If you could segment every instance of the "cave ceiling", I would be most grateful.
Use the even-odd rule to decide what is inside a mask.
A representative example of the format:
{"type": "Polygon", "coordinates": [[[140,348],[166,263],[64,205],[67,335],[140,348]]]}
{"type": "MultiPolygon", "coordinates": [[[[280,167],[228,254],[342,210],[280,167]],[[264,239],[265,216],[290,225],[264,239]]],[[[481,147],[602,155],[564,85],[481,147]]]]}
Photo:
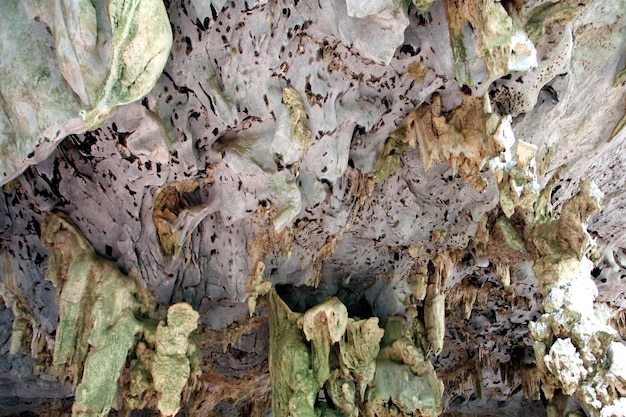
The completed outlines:
{"type": "Polygon", "coordinates": [[[164,0],[12,0],[0,4],[5,23],[0,26],[0,316],[0,415],[29,415],[368,416],[626,416],[626,128],[626,1],[622,0],[317,0],[164,0]]]}

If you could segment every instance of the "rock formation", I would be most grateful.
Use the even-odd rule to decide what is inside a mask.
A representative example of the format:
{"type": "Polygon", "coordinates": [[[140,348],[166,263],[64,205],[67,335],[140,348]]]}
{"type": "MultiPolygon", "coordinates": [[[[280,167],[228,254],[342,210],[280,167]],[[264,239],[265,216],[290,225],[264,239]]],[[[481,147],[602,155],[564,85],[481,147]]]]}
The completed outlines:
{"type": "Polygon", "coordinates": [[[1,3],[0,138],[0,415],[261,416],[626,416],[626,174],[626,0],[295,0],[184,0],[12,0],[1,3]]]}

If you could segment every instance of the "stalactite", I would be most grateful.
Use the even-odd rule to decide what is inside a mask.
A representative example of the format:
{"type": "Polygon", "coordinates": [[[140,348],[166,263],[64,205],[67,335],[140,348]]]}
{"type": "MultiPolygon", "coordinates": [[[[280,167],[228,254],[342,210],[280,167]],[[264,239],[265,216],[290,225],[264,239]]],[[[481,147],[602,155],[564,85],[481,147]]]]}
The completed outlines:
{"type": "Polygon", "coordinates": [[[274,415],[288,416],[313,415],[320,410],[332,416],[332,406],[328,403],[316,401],[318,392],[324,385],[337,409],[354,417],[360,412],[367,416],[384,415],[393,409],[426,416],[437,416],[442,410],[443,386],[421,346],[415,342],[412,329],[404,318],[395,315],[388,319],[383,329],[378,328],[378,320],[374,318],[357,321],[348,318],[345,306],[335,298],[331,298],[301,314],[292,312],[273,289],[269,294],[270,322],[270,371],[272,376],[273,404],[274,415]],[[403,377],[398,381],[398,372],[403,377]],[[334,357],[339,361],[329,360],[334,357]]]}
{"type": "Polygon", "coordinates": [[[536,224],[532,234],[537,256],[533,269],[539,280],[544,297],[543,304],[544,314],[530,326],[531,335],[535,341],[534,346],[538,366],[542,374],[542,390],[547,398],[551,398],[558,389],[569,395],[574,393],[592,415],[602,415],[604,408],[620,398],[622,394],[610,385],[616,357],[611,352],[624,349],[621,344],[614,342],[615,331],[596,316],[592,306],[598,290],[589,276],[593,265],[587,257],[590,247],[593,243],[584,226],[589,216],[599,211],[599,205],[602,195],[591,182],[583,182],[577,195],[564,204],[559,220],[548,218],[536,224]]]}
{"type": "Polygon", "coordinates": [[[148,317],[158,318],[154,296],[134,279],[121,273],[114,263],[98,256],[88,241],[63,216],[47,213],[41,239],[54,251],[46,276],[57,288],[60,322],[56,333],[53,364],[60,379],[71,378],[76,387],[76,398],[72,410],[74,416],[101,416],[108,415],[118,391],[118,382],[127,361],[127,356],[138,346],[138,359],[131,374],[134,380],[127,395],[132,398],[141,398],[141,390],[152,386],[163,393],[169,404],[162,409],[166,415],[174,415],[180,401],[180,392],[190,377],[196,377],[197,369],[190,369],[189,352],[193,344],[188,334],[196,328],[198,315],[187,303],[171,306],[167,321],[172,328],[166,329],[148,317]],[[136,344],[142,336],[155,347],[155,352],[146,352],[146,343],[136,344]],[[175,370],[171,369],[171,360],[176,363],[175,370]],[[187,313],[181,315],[177,313],[181,309],[187,313]]]}

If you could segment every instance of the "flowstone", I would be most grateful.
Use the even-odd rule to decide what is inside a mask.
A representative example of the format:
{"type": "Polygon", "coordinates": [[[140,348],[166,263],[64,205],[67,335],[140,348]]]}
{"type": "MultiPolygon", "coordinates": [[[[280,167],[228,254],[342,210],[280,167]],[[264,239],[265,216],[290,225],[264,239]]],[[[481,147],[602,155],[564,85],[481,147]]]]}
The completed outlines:
{"type": "Polygon", "coordinates": [[[89,243],[74,227],[61,217],[49,213],[42,231],[42,240],[54,251],[46,277],[57,287],[60,322],[56,333],[53,365],[57,367],[60,378],[70,377],[76,386],[76,400],[72,409],[74,415],[95,416],[107,416],[116,394],[118,380],[130,351],[142,326],[137,317],[142,304],[138,299],[145,298],[146,306],[150,305],[150,299],[134,280],[122,275],[112,263],[97,256],[89,243]]]}

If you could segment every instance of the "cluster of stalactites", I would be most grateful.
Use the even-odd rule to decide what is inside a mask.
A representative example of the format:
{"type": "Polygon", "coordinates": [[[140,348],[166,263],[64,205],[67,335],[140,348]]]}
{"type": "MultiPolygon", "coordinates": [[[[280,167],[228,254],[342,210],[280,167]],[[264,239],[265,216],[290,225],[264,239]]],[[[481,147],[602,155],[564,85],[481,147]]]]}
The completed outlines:
{"type": "Polygon", "coordinates": [[[592,182],[583,182],[577,195],[564,204],[559,219],[548,217],[536,222],[530,236],[537,251],[533,269],[539,281],[544,298],[542,304],[544,312],[538,320],[530,324],[530,332],[534,341],[534,348],[538,368],[542,374],[542,392],[550,400],[558,389],[565,395],[575,395],[591,415],[598,416],[624,415],[623,406],[626,393],[626,348],[620,343],[614,341],[616,332],[607,322],[599,317],[594,309],[594,300],[597,294],[597,289],[591,277],[593,264],[589,257],[594,243],[586,231],[585,226],[587,219],[593,214],[599,212],[602,195],[592,182]]]}
{"type": "Polygon", "coordinates": [[[427,342],[423,323],[416,319],[410,324],[401,316],[393,316],[386,321],[384,328],[380,328],[376,317],[361,320],[349,318],[346,307],[337,299],[333,297],[301,314],[293,312],[272,289],[269,294],[270,320],[270,370],[272,381],[274,415],[289,416],[343,415],[353,417],[361,415],[369,416],[385,415],[392,410],[407,415],[437,416],[442,410],[443,384],[438,380],[432,364],[427,358],[427,342]],[[318,394],[322,388],[331,402],[317,402],[318,394]]]}
{"type": "Polygon", "coordinates": [[[197,327],[199,316],[190,305],[183,303],[173,304],[167,311],[167,319],[160,321],[153,295],[134,279],[121,273],[114,263],[97,255],[85,237],[64,218],[53,214],[46,214],[42,234],[42,241],[53,250],[46,278],[57,287],[57,302],[59,306],[59,321],[54,346],[53,365],[59,377],[71,376],[76,389],[76,397],[72,408],[73,416],[107,416],[118,393],[119,380],[130,356],[130,385],[124,395],[128,409],[141,408],[147,405],[143,399],[145,391],[154,390],[158,399],[157,405],[163,416],[173,416],[179,411],[181,392],[191,378],[197,376],[197,349],[190,335],[197,327]]]}

